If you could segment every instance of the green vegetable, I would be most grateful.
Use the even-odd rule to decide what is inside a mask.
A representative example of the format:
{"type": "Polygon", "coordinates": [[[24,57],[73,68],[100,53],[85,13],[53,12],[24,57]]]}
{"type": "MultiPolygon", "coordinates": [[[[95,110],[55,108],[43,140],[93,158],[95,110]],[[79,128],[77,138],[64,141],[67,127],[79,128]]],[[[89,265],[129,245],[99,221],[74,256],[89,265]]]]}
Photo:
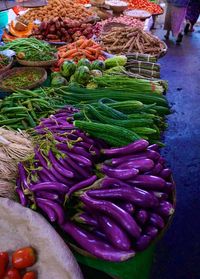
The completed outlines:
{"type": "Polygon", "coordinates": [[[75,62],[71,60],[67,60],[66,62],[65,60],[61,67],[61,75],[68,79],[74,74],[76,70],[76,66],[75,62]]]}
{"type": "Polygon", "coordinates": [[[64,85],[68,84],[67,83],[67,81],[64,77],[60,76],[56,76],[58,77],[54,77],[51,82],[51,86],[54,87],[58,87],[64,85]]]}
{"type": "Polygon", "coordinates": [[[53,79],[53,78],[62,76],[60,72],[54,72],[52,73],[51,74],[51,79],[53,79]]]}
{"type": "Polygon", "coordinates": [[[116,66],[114,67],[109,69],[104,72],[107,74],[111,74],[122,73],[126,71],[125,67],[121,66],[116,66]]]}
{"type": "Polygon", "coordinates": [[[87,66],[90,70],[91,65],[90,61],[88,59],[84,58],[83,58],[79,60],[77,64],[77,67],[83,66],[87,66]]]}
{"type": "Polygon", "coordinates": [[[93,70],[90,72],[91,76],[98,77],[98,76],[101,77],[103,75],[101,71],[99,70],[93,70]]]}
{"type": "Polygon", "coordinates": [[[88,67],[84,66],[80,66],[76,71],[74,75],[74,80],[78,83],[82,85],[86,85],[89,82],[90,78],[90,71],[88,67]]]}
{"type": "Polygon", "coordinates": [[[92,63],[91,68],[93,70],[98,70],[102,71],[105,70],[105,65],[104,61],[98,60],[96,60],[92,63]]]}
{"type": "Polygon", "coordinates": [[[105,61],[105,65],[107,69],[118,66],[125,66],[125,65],[127,62],[127,57],[125,56],[119,55],[121,56],[115,56],[111,58],[106,59],[105,61]]]}

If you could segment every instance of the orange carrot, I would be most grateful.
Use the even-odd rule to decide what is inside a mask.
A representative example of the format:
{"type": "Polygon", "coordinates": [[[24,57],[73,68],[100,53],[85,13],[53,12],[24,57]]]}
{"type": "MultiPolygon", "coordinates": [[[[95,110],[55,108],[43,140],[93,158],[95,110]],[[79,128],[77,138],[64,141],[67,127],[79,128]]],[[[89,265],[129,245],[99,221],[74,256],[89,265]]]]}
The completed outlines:
{"type": "Polygon", "coordinates": [[[89,40],[85,40],[80,46],[81,50],[82,49],[86,48],[89,44],[89,40]]]}
{"type": "Polygon", "coordinates": [[[64,58],[61,58],[61,60],[60,58],[58,62],[57,65],[59,68],[61,65],[62,63],[63,65],[64,60],[65,62],[64,58]]]}

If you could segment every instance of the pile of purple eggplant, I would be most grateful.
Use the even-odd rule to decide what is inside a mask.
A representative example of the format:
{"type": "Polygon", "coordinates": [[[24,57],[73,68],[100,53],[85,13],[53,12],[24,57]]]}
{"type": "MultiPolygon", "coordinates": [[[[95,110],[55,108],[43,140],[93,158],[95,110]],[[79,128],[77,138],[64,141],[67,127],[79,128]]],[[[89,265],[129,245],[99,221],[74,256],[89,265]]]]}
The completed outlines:
{"type": "Polygon", "coordinates": [[[41,136],[36,145],[34,156],[25,162],[19,164],[19,176],[17,182],[17,191],[22,205],[37,209],[53,223],[57,224],[67,235],[70,243],[96,257],[107,261],[118,262],[124,261],[134,256],[136,252],[146,249],[165,227],[174,212],[174,206],[173,202],[175,186],[171,178],[171,170],[165,167],[165,160],[160,156],[157,144],[150,146],[146,140],[139,140],[124,147],[116,148],[109,148],[103,142],[91,138],[73,126],[73,115],[75,109],[68,107],[47,119],[42,120],[36,131],[41,136]]]}

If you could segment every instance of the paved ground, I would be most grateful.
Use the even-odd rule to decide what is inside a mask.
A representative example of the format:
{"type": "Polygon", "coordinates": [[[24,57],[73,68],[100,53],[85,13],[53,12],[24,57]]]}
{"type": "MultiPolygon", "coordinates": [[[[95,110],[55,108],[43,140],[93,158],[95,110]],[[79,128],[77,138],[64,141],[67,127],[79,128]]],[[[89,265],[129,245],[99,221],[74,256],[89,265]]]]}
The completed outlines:
{"type": "MultiPolygon", "coordinates": [[[[168,54],[160,60],[162,72],[162,78],[169,80],[169,89],[167,97],[172,106],[174,112],[168,119],[169,126],[164,139],[166,146],[162,152],[173,171],[175,181],[177,185],[177,205],[176,214],[171,227],[163,239],[158,245],[156,252],[151,279],[200,279],[200,196],[200,62],[200,29],[190,36],[185,37],[182,46],[177,46],[172,42],[168,43],[169,49],[168,54]]],[[[85,270],[85,279],[95,278],[108,279],[106,275],[85,270]]],[[[155,32],[161,37],[163,37],[163,33],[161,29],[155,32]]]]}
{"type": "Polygon", "coordinates": [[[156,253],[156,257],[153,269],[152,279],[200,279],[200,219],[199,215],[200,209],[200,122],[200,58],[200,29],[197,29],[195,33],[190,36],[184,38],[184,43],[180,46],[176,46],[170,41],[168,55],[161,60],[162,78],[169,80],[169,90],[167,97],[172,106],[174,113],[168,118],[169,127],[165,134],[165,138],[166,148],[163,149],[163,153],[173,171],[175,181],[177,185],[177,206],[175,218],[171,227],[164,238],[159,244],[156,253]]]}

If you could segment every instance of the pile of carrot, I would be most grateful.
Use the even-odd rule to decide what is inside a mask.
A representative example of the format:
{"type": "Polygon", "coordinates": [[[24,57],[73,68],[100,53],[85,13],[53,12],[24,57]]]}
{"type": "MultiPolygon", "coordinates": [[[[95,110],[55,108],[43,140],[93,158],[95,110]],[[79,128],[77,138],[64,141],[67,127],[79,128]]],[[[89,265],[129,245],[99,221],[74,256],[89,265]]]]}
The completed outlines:
{"type": "Polygon", "coordinates": [[[58,49],[58,55],[59,59],[56,65],[57,70],[62,64],[65,60],[73,60],[77,62],[82,58],[86,58],[91,61],[100,60],[105,60],[102,47],[91,39],[80,38],[80,39],[73,43],[62,46],[58,49]]]}

